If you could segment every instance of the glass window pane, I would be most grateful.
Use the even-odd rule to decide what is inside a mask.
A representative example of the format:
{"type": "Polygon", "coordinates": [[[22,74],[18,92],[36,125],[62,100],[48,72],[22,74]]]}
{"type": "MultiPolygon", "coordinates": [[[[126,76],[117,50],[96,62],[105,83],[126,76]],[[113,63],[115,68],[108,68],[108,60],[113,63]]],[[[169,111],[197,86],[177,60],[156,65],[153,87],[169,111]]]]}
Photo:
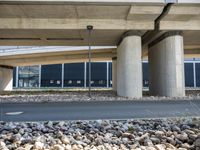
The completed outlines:
{"type": "MultiPolygon", "coordinates": [[[[96,87],[106,87],[107,85],[107,63],[103,62],[95,62],[91,64],[91,86],[96,87]]],[[[87,63],[87,85],[88,87],[89,78],[88,80],[89,76],[88,74],[89,70],[89,63],[87,63]]]]}
{"type": "Polygon", "coordinates": [[[185,70],[185,86],[188,87],[194,87],[194,76],[193,67],[193,63],[186,63],[184,64],[185,70]]]}
{"type": "Polygon", "coordinates": [[[26,66],[24,67],[19,67],[19,72],[18,76],[19,80],[19,87],[38,87],[39,85],[39,66],[26,66]]]}
{"type": "Polygon", "coordinates": [[[64,86],[67,87],[83,87],[84,85],[84,63],[72,63],[68,64],[65,64],[64,67],[64,86]]]}
{"type": "Polygon", "coordinates": [[[61,84],[62,80],[62,65],[60,64],[56,64],[54,65],[42,65],[41,68],[41,86],[44,87],[61,87],[62,83],[61,84]]]}

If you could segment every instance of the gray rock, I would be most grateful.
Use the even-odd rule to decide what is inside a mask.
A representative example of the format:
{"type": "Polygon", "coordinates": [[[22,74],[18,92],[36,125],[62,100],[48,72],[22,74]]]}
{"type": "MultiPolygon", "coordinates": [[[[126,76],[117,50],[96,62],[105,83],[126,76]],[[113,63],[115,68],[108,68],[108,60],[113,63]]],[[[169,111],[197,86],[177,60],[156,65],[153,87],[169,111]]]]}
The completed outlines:
{"type": "Polygon", "coordinates": [[[62,135],[61,140],[63,144],[70,144],[70,141],[68,137],[64,135],[62,135]]]}
{"type": "Polygon", "coordinates": [[[134,120],[112,121],[107,120],[103,121],[89,121],[49,122],[41,123],[43,122],[33,123],[8,123],[0,122],[0,149],[4,150],[13,149],[19,150],[42,149],[57,150],[55,149],[63,150],[63,148],[67,150],[76,149],[95,149],[93,150],[102,149],[109,149],[116,150],[121,149],[126,150],[130,149],[161,150],[164,148],[168,150],[175,150],[177,146],[181,149],[193,149],[200,150],[200,128],[198,124],[195,124],[195,126],[188,125],[188,123],[184,121],[180,120],[165,120],[158,119],[154,120],[134,120]],[[182,129],[180,131],[179,125],[182,129]]]}
{"type": "Polygon", "coordinates": [[[16,142],[21,140],[21,135],[19,134],[14,134],[11,138],[12,141],[15,142],[16,142]]]}
{"type": "Polygon", "coordinates": [[[144,146],[154,146],[153,142],[149,139],[145,139],[144,142],[144,146]]]}
{"type": "Polygon", "coordinates": [[[172,131],[181,132],[181,130],[178,126],[174,125],[171,126],[172,130],[172,131]]]}
{"type": "Polygon", "coordinates": [[[194,145],[197,147],[200,147],[200,138],[198,138],[198,140],[197,138],[194,145]]]}
{"type": "Polygon", "coordinates": [[[98,137],[94,140],[97,146],[98,145],[102,145],[103,143],[103,142],[102,138],[98,137]]]}
{"type": "Polygon", "coordinates": [[[161,142],[159,138],[153,137],[151,137],[150,140],[155,144],[160,144],[160,142],[161,142]]]}
{"type": "Polygon", "coordinates": [[[165,135],[166,134],[162,131],[156,131],[155,134],[157,137],[161,137],[165,135]]]}
{"type": "Polygon", "coordinates": [[[181,133],[183,134],[178,134],[177,133],[176,138],[183,142],[188,141],[188,135],[185,133],[181,133]]]}
{"type": "Polygon", "coordinates": [[[131,137],[131,133],[125,132],[126,133],[122,133],[121,137],[123,138],[127,138],[131,137]]]}

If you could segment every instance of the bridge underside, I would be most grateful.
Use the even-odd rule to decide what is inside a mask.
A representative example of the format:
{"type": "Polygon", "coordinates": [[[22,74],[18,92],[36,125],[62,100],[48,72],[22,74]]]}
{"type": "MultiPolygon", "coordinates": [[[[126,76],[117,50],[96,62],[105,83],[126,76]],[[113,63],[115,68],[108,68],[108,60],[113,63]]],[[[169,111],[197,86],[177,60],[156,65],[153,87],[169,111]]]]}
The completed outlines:
{"type": "MultiPolygon", "coordinates": [[[[79,62],[83,62],[88,61],[88,50],[84,49],[86,50],[67,51],[48,52],[44,52],[25,54],[12,54],[8,55],[0,56],[0,64],[6,66],[26,66],[37,65],[41,64],[42,65],[49,64],[68,63],[79,62]]],[[[96,49],[92,50],[92,61],[99,61],[112,60],[113,57],[116,57],[116,49],[114,48],[109,48],[105,49],[96,49]]]]}
{"type": "MultiPolygon", "coordinates": [[[[154,0],[150,3],[143,1],[138,2],[136,1],[121,1],[117,2],[107,1],[102,2],[92,1],[94,3],[81,1],[61,1],[57,2],[53,1],[45,1],[43,0],[35,2],[26,0],[10,1],[6,0],[0,3],[0,45],[38,45],[67,46],[74,45],[72,46],[88,45],[88,34],[86,30],[86,25],[94,25],[94,30],[92,36],[92,44],[98,46],[117,45],[122,35],[127,31],[133,30],[134,31],[139,31],[141,35],[150,30],[154,30],[155,21],[161,14],[166,5],[163,0],[154,0]]],[[[184,31],[184,47],[191,49],[195,49],[200,48],[200,12],[198,3],[192,4],[179,3],[173,5],[167,15],[161,20],[159,29],[163,31],[178,30],[184,31]]]]}

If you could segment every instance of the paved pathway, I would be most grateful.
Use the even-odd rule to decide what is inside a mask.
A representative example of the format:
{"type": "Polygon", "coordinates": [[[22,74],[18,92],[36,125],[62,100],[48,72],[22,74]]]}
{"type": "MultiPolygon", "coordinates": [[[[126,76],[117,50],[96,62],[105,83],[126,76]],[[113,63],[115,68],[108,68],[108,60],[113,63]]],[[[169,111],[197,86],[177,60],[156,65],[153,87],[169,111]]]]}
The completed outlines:
{"type": "Polygon", "coordinates": [[[200,116],[200,100],[188,101],[175,101],[127,101],[105,102],[83,102],[49,103],[35,103],[9,104],[3,103],[5,104],[0,104],[1,112],[1,121],[31,121],[62,120],[77,120],[100,119],[119,119],[142,118],[154,118],[171,117],[175,117],[200,116]]]}

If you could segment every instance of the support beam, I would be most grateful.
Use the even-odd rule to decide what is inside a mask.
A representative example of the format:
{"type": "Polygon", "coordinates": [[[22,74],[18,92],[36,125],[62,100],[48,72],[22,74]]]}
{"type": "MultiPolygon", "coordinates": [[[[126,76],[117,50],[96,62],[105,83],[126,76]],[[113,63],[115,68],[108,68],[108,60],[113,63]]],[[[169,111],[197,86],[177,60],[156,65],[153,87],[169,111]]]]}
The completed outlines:
{"type": "Polygon", "coordinates": [[[149,44],[149,56],[150,84],[150,94],[156,96],[157,96],[180,97],[185,96],[185,89],[184,68],[184,59],[183,42],[183,38],[181,34],[181,32],[167,32],[153,42],[149,44]]]}
{"type": "Polygon", "coordinates": [[[1,66],[0,69],[0,91],[11,91],[13,87],[13,70],[12,68],[4,67],[1,66]]]}
{"type": "Polygon", "coordinates": [[[126,38],[125,36],[117,49],[117,94],[120,96],[129,97],[133,97],[138,98],[142,97],[142,71],[141,52],[141,38],[140,36],[135,34],[136,35],[128,35],[126,38]]]}
{"type": "Polygon", "coordinates": [[[129,21],[121,19],[76,19],[78,18],[70,19],[64,19],[42,18],[44,19],[36,18],[0,18],[0,29],[6,30],[7,29],[14,29],[21,30],[34,29],[39,30],[37,29],[49,30],[47,29],[54,30],[59,30],[57,29],[66,30],[80,30],[84,31],[86,26],[91,23],[95,28],[97,30],[130,30],[132,29],[145,30],[149,29],[150,30],[154,28],[153,23],[153,21],[143,21],[129,20],[129,21]]]}
{"type": "Polygon", "coordinates": [[[113,57],[112,60],[112,87],[113,91],[117,91],[117,57],[113,57]]]}
{"type": "MultiPolygon", "coordinates": [[[[26,57],[16,58],[4,59],[0,59],[0,67],[1,65],[18,66],[25,66],[36,65],[43,64],[41,65],[48,64],[52,64],[65,63],[80,62],[87,61],[88,59],[88,54],[84,53],[85,54],[66,54],[50,56],[46,56],[30,57],[32,56],[26,57]]],[[[109,53],[93,53],[92,61],[96,61],[109,60],[116,55],[112,52],[107,52],[109,53]]]]}

